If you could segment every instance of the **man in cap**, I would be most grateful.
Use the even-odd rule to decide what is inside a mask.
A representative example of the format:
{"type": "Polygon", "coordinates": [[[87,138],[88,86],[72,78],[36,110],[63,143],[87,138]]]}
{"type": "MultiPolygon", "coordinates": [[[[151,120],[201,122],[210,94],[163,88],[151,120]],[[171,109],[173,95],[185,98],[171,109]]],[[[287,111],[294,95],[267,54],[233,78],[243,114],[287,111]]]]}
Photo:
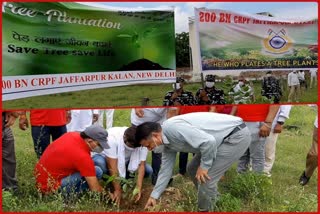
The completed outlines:
{"type": "Polygon", "coordinates": [[[206,75],[205,82],[206,80],[204,89],[202,88],[198,89],[198,90],[196,93],[195,99],[196,99],[198,105],[204,105],[221,104],[225,104],[224,95],[224,94],[223,90],[219,89],[218,89],[214,86],[215,84],[215,76],[210,74],[211,75],[206,75]]]}
{"type": "Polygon", "coordinates": [[[142,124],[137,127],[136,136],[136,141],[150,150],[157,152],[162,152],[162,163],[157,182],[145,207],[147,209],[156,205],[156,201],[164,191],[171,177],[174,168],[177,152],[190,152],[196,154],[188,165],[187,172],[198,190],[198,207],[199,211],[210,211],[212,208],[212,201],[215,200],[218,193],[217,188],[217,183],[221,177],[242,154],[248,147],[251,139],[249,130],[245,125],[241,118],[229,115],[209,112],[200,112],[176,116],[171,118],[164,122],[161,127],[159,123],[147,122],[142,124]]]}
{"type": "Polygon", "coordinates": [[[261,95],[265,97],[270,100],[273,99],[273,103],[279,103],[282,95],[282,91],[280,87],[279,81],[273,76],[271,71],[268,71],[266,75],[267,76],[263,78],[262,82],[262,86],[261,95]]]}
{"type": "Polygon", "coordinates": [[[88,189],[95,192],[104,192],[98,181],[102,176],[102,170],[100,167],[94,166],[94,163],[90,156],[90,152],[101,152],[105,149],[109,148],[107,141],[108,134],[106,130],[100,126],[96,125],[88,126],[83,132],[69,132],[63,135],[48,146],[35,167],[36,184],[39,191],[45,194],[51,193],[59,190],[68,195],[73,192],[78,193],[88,189]]]}

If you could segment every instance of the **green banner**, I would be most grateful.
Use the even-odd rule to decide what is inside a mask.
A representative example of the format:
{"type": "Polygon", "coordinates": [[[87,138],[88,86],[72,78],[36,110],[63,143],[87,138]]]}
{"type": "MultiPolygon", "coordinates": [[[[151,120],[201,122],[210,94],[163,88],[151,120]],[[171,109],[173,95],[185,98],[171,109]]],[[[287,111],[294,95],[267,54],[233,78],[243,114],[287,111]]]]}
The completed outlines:
{"type": "Polygon", "coordinates": [[[13,3],[5,2],[2,9],[3,21],[3,37],[2,50],[3,56],[2,75],[2,100],[10,100],[19,98],[72,91],[137,84],[174,82],[175,78],[175,44],[174,13],[172,9],[164,10],[143,10],[121,11],[111,10],[74,3],[13,3]]]}
{"type": "Polygon", "coordinates": [[[282,20],[272,17],[257,15],[241,14],[229,11],[204,9],[196,9],[195,12],[200,51],[200,58],[203,71],[216,70],[260,70],[299,69],[318,68],[318,20],[282,20]]]}
{"type": "Polygon", "coordinates": [[[2,27],[3,31],[3,63],[2,72],[3,76],[51,74],[62,74],[96,72],[147,70],[175,70],[174,11],[158,11],[154,10],[142,11],[108,11],[104,9],[73,3],[3,3],[3,22],[2,27]]]}

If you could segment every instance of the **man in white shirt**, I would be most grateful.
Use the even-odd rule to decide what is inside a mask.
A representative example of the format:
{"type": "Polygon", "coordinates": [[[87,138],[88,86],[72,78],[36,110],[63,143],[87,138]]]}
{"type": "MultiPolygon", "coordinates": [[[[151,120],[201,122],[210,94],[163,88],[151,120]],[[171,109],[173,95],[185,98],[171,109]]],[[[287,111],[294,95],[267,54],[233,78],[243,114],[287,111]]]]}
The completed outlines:
{"type": "Polygon", "coordinates": [[[317,69],[311,69],[310,72],[310,88],[311,90],[314,84],[316,87],[317,81],[317,69]]]}
{"type": "Polygon", "coordinates": [[[76,131],[77,132],[81,132],[85,130],[85,129],[93,124],[98,117],[98,110],[86,109],[75,109],[71,110],[71,122],[66,125],[67,129],[67,132],[72,132],[76,131]]]}
{"type": "MultiPolygon", "coordinates": [[[[136,202],[141,198],[143,178],[152,175],[152,169],[150,165],[146,164],[147,155],[148,151],[147,148],[141,146],[135,142],[136,127],[113,127],[108,130],[108,144],[110,147],[109,149],[105,149],[102,153],[98,154],[93,154],[93,158],[95,165],[99,166],[102,170],[104,174],[108,174],[111,176],[126,178],[126,179],[133,178],[131,173],[137,172],[137,177],[136,188],[138,192],[135,197],[136,202]]],[[[114,188],[114,192],[112,194],[112,200],[119,204],[121,200],[122,190],[119,180],[115,179],[112,182],[114,188]]]]}
{"type": "Polygon", "coordinates": [[[300,94],[300,84],[297,72],[298,71],[294,70],[288,74],[288,86],[290,89],[290,91],[288,97],[288,102],[292,102],[293,100],[293,96],[295,97],[295,101],[298,102],[300,94]]]}
{"type": "Polygon", "coordinates": [[[187,172],[198,190],[198,207],[199,211],[209,211],[213,209],[212,202],[215,200],[218,193],[217,188],[217,184],[222,175],[230,168],[233,163],[237,161],[240,157],[247,149],[251,140],[250,132],[240,117],[223,114],[203,112],[186,114],[173,117],[165,121],[161,127],[159,123],[147,122],[142,124],[137,127],[136,136],[136,141],[150,150],[157,152],[162,152],[162,163],[157,182],[145,207],[147,209],[156,205],[156,201],[161,195],[167,186],[172,175],[175,164],[176,156],[177,152],[184,152],[195,153],[193,159],[188,163],[187,172]]]}
{"type": "MultiPolygon", "coordinates": [[[[162,124],[166,119],[167,109],[165,108],[136,108],[131,110],[131,122],[132,126],[137,126],[145,122],[156,122],[162,124]]],[[[156,183],[161,164],[161,153],[156,153],[152,152],[152,160],[151,164],[153,172],[151,176],[151,181],[154,186],[156,183]]]]}
{"type": "Polygon", "coordinates": [[[254,92],[254,91],[251,86],[247,83],[246,79],[242,76],[239,76],[238,81],[238,83],[233,87],[231,92],[228,93],[233,96],[234,100],[234,104],[247,104],[251,103],[255,101],[254,92]]]}
{"type": "Polygon", "coordinates": [[[162,124],[166,119],[167,108],[136,108],[131,110],[131,124],[137,126],[145,122],[156,122],[162,124]]]}
{"type": "Polygon", "coordinates": [[[291,109],[291,105],[281,105],[273,121],[272,126],[272,130],[266,140],[265,149],[265,154],[264,173],[269,177],[271,177],[271,172],[275,159],[276,145],[278,137],[278,135],[282,132],[282,128],[285,121],[285,120],[289,118],[289,116],[291,109]]]}
{"type": "Polygon", "coordinates": [[[94,123],[99,125],[103,127],[104,127],[103,120],[104,122],[104,114],[106,118],[105,128],[108,129],[112,127],[113,125],[113,119],[114,113],[114,109],[99,109],[98,112],[98,118],[96,122],[94,123]]]}

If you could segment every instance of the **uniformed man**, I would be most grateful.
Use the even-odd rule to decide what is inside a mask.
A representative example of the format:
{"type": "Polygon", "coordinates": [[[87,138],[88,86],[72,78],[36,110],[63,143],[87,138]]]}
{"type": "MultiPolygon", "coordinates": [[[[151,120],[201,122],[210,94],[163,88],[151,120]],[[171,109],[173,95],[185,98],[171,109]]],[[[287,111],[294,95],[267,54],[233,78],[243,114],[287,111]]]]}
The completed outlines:
{"type": "Polygon", "coordinates": [[[195,103],[196,103],[193,95],[192,92],[186,91],[183,88],[185,81],[183,78],[177,76],[176,83],[173,84],[173,89],[175,90],[167,92],[164,98],[163,105],[164,106],[176,106],[195,105],[195,103]]]}
{"type": "Polygon", "coordinates": [[[215,84],[215,76],[210,74],[211,75],[206,75],[205,82],[206,80],[204,89],[202,88],[201,88],[197,90],[195,98],[198,105],[202,105],[221,104],[225,104],[224,95],[224,94],[223,90],[219,89],[218,89],[214,86],[215,84]]]}
{"type": "Polygon", "coordinates": [[[279,82],[280,81],[273,76],[271,71],[268,71],[266,77],[263,78],[262,85],[261,95],[264,96],[269,99],[273,99],[273,103],[279,103],[282,95],[282,91],[279,82]]]}

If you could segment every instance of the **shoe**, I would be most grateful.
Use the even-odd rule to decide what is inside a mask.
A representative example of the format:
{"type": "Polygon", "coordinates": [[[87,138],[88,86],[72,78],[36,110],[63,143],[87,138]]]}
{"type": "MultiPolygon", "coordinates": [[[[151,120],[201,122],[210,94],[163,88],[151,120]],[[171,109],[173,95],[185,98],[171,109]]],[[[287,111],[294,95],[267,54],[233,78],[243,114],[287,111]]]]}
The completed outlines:
{"type": "Polygon", "coordinates": [[[269,178],[271,178],[272,174],[269,172],[264,172],[264,175],[269,178]]]}
{"type": "Polygon", "coordinates": [[[307,177],[305,174],[305,171],[304,171],[299,180],[299,184],[303,186],[305,185],[309,182],[310,178],[311,177],[307,177]]]}

